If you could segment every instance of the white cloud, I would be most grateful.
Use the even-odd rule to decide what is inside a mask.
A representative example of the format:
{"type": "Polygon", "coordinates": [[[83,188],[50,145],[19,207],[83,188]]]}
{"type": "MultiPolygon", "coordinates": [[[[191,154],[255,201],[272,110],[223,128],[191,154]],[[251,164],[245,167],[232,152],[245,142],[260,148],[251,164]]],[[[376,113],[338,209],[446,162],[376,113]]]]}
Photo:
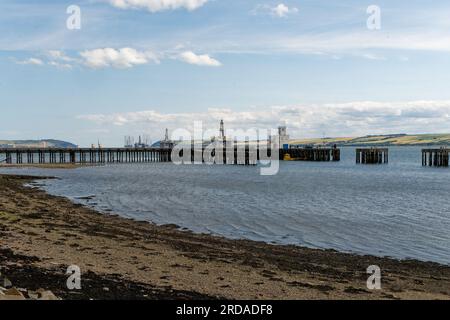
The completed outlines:
{"type": "MultiPolygon", "coordinates": [[[[366,53],[371,50],[402,50],[425,51],[450,52],[450,34],[424,33],[420,32],[414,33],[400,33],[388,32],[390,33],[365,31],[363,32],[352,32],[345,34],[338,32],[327,32],[316,34],[312,34],[296,35],[280,37],[272,37],[264,39],[264,43],[257,43],[253,42],[254,50],[260,50],[264,49],[269,51],[286,52],[298,52],[308,54],[320,52],[323,53],[343,53],[357,54],[366,53]]],[[[371,52],[366,57],[376,57],[371,52]]]]}
{"type": "Polygon", "coordinates": [[[291,136],[296,138],[307,137],[338,136],[361,136],[369,134],[418,133],[431,133],[447,132],[450,125],[450,101],[429,101],[387,102],[361,101],[357,102],[334,104],[320,104],[289,106],[276,106],[261,108],[253,108],[243,111],[235,111],[228,109],[210,109],[206,112],[200,113],[190,113],[164,114],[153,110],[136,112],[104,114],[80,115],[79,119],[90,121],[102,126],[121,126],[132,129],[140,126],[144,128],[152,128],[150,134],[159,135],[166,127],[174,129],[179,128],[191,128],[194,121],[202,121],[205,129],[216,129],[220,119],[224,119],[227,128],[234,129],[258,128],[263,129],[276,128],[279,124],[284,123],[288,126],[291,136]]]}
{"type": "Polygon", "coordinates": [[[286,17],[291,14],[297,13],[298,11],[298,9],[294,7],[289,8],[289,7],[282,3],[281,3],[276,6],[272,8],[271,9],[272,13],[276,16],[281,18],[286,17]]]}
{"type": "Polygon", "coordinates": [[[67,56],[64,52],[57,50],[49,50],[47,53],[48,60],[48,65],[55,67],[59,69],[64,69],[69,70],[73,68],[73,67],[72,63],[76,63],[77,62],[74,58],[67,56]]]}
{"type": "Polygon", "coordinates": [[[61,69],[68,69],[68,70],[73,68],[73,66],[71,64],[58,62],[56,61],[50,61],[49,60],[48,65],[61,69]]]}
{"type": "Polygon", "coordinates": [[[366,54],[362,54],[362,57],[369,60],[375,60],[382,61],[386,60],[386,58],[382,56],[376,55],[377,54],[364,53],[366,54]]]}
{"type": "MultiPolygon", "coordinates": [[[[63,69],[72,69],[74,65],[82,65],[94,69],[98,69],[111,67],[121,69],[130,68],[135,66],[147,64],[151,62],[156,63],[160,63],[159,57],[172,57],[164,53],[156,54],[150,51],[142,51],[132,48],[123,48],[119,49],[109,48],[97,48],[99,49],[87,50],[78,53],[81,58],[74,58],[65,54],[64,52],[56,50],[50,50],[45,53],[44,57],[46,57],[45,62],[40,59],[32,58],[22,61],[15,61],[19,64],[26,64],[43,65],[45,64],[63,69]]],[[[199,55],[191,51],[186,51],[182,53],[173,55],[172,58],[178,59],[186,63],[201,66],[217,67],[223,65],[219,61],[205,54],[199,55]]]]}
{"type": "Polygon", "coordinates": [[[122,9],[145,9],[151,12],[155,12],[167,10],[174,10],[178,9],[183,8],[189,11],[192,11],[201,7],[209,0],[109,0],[109,3],[113,6],[122,9]]]}
{"type": "Polygon", "coordinates": [[[289,7],[286,5],[282,3],[279,4],[275,6],[271,6],[266,4],[255,6],[257,7],[250,12],[255,15],[262,14],[271,15],[275,17],[281,18],[285,18],[289,16],[290,15],[295,14],[299,12],[298,8],[294,7],[289,7]]]}
{"type": "Polygon", "coordinates": [[[83,59],[82,63],[91,68],[96,69],[108,67],[121,68],[130,68],[134,66],[146,64],[151,62],[160,63],[157,57],[154,53],[146,51],[146,52],[137,50],[132,48],[122,48],[117,50],[112,48],[105,48],[101,49],[87,50],[79,53],[83,59]]]}
{"type": "Polygon", "coordinates": [[[63,52],[58,50],[49,50],[48,53],[49,58],[53,60],[59,60],[67,62],[70,62],[76,60],[68,56],[63,52]]]}
{"type": "Polygon", "coordinates": [[[187,51],[180,54],[180,59],[185,62],[191,64],[202,66],[206,66],[217,67],[223,65],[219,61],[212,58],[208,55],[198,55],[191,51],[187,51]]]}
{"type": "Polygon", "coordinates": [[[35,58],[31,58],[24,60],[20,61],[16,61],[17,64],[26,65],[43,65],[44,63],[41,59],[35,58]]]}
{"type": "Polygon", "coordinates": [[[64,52],[56,50],[50,50],[41,54],[42,59],[35,58],[31,58],[21,61],[16,61],[16,63],[26,65],[46,65],[56,67],[60,69],[72,69],[72,62],[76,62],[76,60],[66,55],[64,52]]]}

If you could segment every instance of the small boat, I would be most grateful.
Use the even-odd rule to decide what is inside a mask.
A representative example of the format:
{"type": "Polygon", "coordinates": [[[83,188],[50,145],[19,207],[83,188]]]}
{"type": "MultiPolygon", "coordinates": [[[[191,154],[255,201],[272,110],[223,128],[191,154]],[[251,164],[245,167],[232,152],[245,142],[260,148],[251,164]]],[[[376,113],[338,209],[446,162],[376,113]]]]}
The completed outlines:
{"type": "Polygon", "coordinates": [[[299,161],[302,159],[298,158],[294,158],[289,155],[291,154],[286,153],[283,158],[284,161],[299,161]]]}

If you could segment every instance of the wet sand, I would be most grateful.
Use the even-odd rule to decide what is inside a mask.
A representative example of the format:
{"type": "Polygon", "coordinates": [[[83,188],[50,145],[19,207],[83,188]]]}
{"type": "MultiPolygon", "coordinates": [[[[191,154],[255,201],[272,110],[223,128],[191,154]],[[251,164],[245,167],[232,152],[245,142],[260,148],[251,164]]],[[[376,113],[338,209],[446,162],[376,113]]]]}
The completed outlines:
{"type": "Polygon", "coordinates": [[[434,263],[409,260],[405,261],[369,256],[361,256],[336,252],[331,250],[317,250],[294,246],[279,246],[245,240],[233,240],[181,231],[175,226],[158,226],[119,217],[113,214],[105,215],[61,197],[52,196],[34,187],[23,186],[38,178],[0,175],[0,260],[1,272],[9,277],[16,286],[32,289],[44,288],[65,299],[213,299],[217,298],[240,299],[450,299],[450,267],[434,263]],[[69,265],[78,265],[82,272],[82,289],[73,291],[67,289],[65,271],[69,265]],[[382,273],[382,290],[368,290],[366,286],[367,277],[366,270],[369,265],[379,265],[382,273]]]}

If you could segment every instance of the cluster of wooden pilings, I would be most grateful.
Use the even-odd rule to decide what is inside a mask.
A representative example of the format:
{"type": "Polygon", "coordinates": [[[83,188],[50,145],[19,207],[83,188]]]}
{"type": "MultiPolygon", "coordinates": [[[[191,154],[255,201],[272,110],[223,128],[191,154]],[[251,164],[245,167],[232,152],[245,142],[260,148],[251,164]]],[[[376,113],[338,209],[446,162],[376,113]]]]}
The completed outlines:
{"type": "Polygon", "coordinates": [[[217,150],[210,150],[205,152],[205,149],[191,149],[190,152],[190,156],[186,157],[183,157],[184,150],[180,151],[180,155],[181,163],[186,164],[197,164],[201,163],[212,164],[242,165],[256,165],[260,159],[255,152],[250,151],[252,150],[241,150],[231,149],[227,151],[217,150]]]}
{"type": "Polygon", "coordinates": [[[356,149],[356,163],[359,164],[387,164],[389,161],[389,150],[386,148],[360,148],[356,149]]]}
{"type": "Polygon", "coordinates": [[[320,162],[333,161],[340,161],[340,149],[336,148],[337,147],[331,148],[299,148],[295,147],[287,149],[280,151],[280,160],[284,160],[287,154],[291,160],[298,161],[316,161],[320,162]]]}
{"type": "Polygon", "coordinates": [[[422,165],[425,166],[445,167],[449,167],[449,155],[450,149],[445,148],[442,148],[438,149],[423,149],[422,152],[422,165]]]}
{"type": "Polygon", "coordinates": [[[43,164],[54,164],[58,163],[62,164],[66,163],[81,164],[110,163],[128,163],[151,162],[170,162],[171,150],[162,148],[147,148],[143,149],[131,148],[101,148],[95,149],[81,148],[71,149],[67,148],[23,149],[15,148],[13,149],[0,149],[0,154],[5,156],[4,162],[8,164],[16,163],[17,164],[32,164],[36,163],[43,164]],[[26,155],[26,162],[23,160],[26,155]]]}

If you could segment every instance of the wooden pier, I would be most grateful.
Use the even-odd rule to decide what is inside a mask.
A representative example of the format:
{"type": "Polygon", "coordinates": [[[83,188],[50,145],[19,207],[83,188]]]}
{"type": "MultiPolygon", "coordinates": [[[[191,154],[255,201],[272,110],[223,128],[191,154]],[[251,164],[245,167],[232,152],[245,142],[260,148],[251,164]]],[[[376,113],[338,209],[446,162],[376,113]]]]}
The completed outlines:
{"type": "Polygon", "coordinates": [[[297,161],[316,161],[320,162],[333,161],[340,161],[340,151],[337,147],[331,148],[300,148],[294,147],[289,149],[284,150],[280,150],[280,160],[297,161]]]}
{"type": "Polygon", "coordinates": [[[356,149],[356,163],[359,164],[387,164],[389,161],[389,152],[388,148],[360,148],[356,149]]]}
{"type": "MultiPolygon", "coordinates": [[[[163,162],[171,162],[173,147],[165,147],[161,148],[66,148],[12,148],[0,149],[0,163],[13,164],[97,164],[120,163],[140,163],[163,162]]],[[[220,153],[213,149],[205,152],[206,148],[202,146],[194,146],[185,150],[190,152],[186,159],[183,159],[183,163],[197,163],[199,158],[201,163],[209,162],[215,164],[256,165],[259,160],[268,159],[271,154],[271,150],[266,148],[253,148],[247,144],[240,146],[235,145],[233,146],[227,145],[228,149],[221,149],[220,153]],[[208,158],[204,158],[205,153],[208,158]]],[[[180,153],[180,157],[183,157],[183,149],[180,153]]]]}
{"type": "MultiPolygon", "coordinates": [[[[132,163],[172,162],[172,148],[168,148],[163,148],[10,148],[0,149],[0,163],[13,164],[97,164],[132,163]]],[[[193,163],[225,164],[234,165],[256,165],[260,160],[271,160],[272,150],[269,146],[264,145],[259,147],[251,146],[247,143],[242,145],[232,144],[226,144],[226,148],[215,149],[213,148],[208,150],[203,146],[194,145],[190,148],[186,148],[181,149],[179,156],[184,164],[193,163]],[[183,157],[183,152],[189,152],[187,157],[183,157]]],[[[287,150],[279,150],[280,160],[283,160],[285,155],[289,154],[300,161],[340,161],[340,150],[336,148],[295,148],[287,150]]]]}
{"type": "Polygon", "coordinates": [[[422,165],[424,166],[445,167],[449,167],[449,155],[450,149],[445,148],[442,148],[438,149],[423,149],[422,152],[422,165]]]}
{"type": "Polygon", "coordinates": [[[166,162],[171,162],[171,149],[161,148],[70,148],[30,148],[26,149],[16,148],[8,148],[6,149],[0,149],[0,160],[8,164],[58,164],[63,164],[67,163],[76,164],[120,163],[166,162]]]}

